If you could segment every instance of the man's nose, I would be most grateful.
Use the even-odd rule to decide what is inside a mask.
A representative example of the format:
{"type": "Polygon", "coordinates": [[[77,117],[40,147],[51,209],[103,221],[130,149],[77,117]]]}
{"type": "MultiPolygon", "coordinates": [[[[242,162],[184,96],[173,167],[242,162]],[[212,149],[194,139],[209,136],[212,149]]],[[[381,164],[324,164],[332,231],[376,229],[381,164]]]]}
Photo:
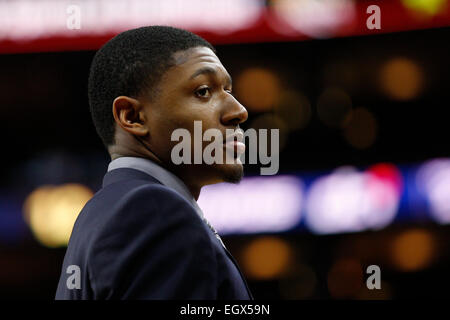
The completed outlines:
{"type": "Polygon", "coordinates": [[[227,104],[224,112],[221,118],[221,121],[223,125],[228,126],[237,126],[241,123],[245,122],[246,121],[248,117],[248,113],[245,107],[239,103],[236,99],[232,98],[232,101],[231,101],[227,104]]]}

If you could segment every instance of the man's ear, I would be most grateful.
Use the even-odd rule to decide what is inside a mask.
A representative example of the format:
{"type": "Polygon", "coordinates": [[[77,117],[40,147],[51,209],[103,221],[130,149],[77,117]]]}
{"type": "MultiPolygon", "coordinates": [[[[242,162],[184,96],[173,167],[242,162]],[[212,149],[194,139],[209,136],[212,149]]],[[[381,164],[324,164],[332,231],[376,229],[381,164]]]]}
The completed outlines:
{"type": "Polygon", "coordinates": [[[122,129],[134,135],[140,136],[144,136],[148,134],[148,130],[145,124],[146,119],[144,113],[142,109],[142,104],[136,99],[130,97],[124,96],[119,96],[114,100],[112,110],[115,121],[122,129]]]}

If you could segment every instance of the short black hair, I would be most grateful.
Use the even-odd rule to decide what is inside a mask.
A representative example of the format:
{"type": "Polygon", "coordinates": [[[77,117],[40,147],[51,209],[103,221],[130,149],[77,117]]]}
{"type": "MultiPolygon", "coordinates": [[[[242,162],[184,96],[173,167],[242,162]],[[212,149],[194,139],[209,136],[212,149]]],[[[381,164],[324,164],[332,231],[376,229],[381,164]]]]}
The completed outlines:
{"type": "Polygon", "coordinates": [[[136,98],[140,96],[145,90],[151,92],[156,88],[162,76],[174,63],[173,56],[175,52],[201,46],[209,48],[215,52],[213,46],[202,38],[188,31],[168,26],[147,26],[122,32],[107,42],[95,55],[91,65],[88,84],[88,95],[91,114],[96,130],[106,147],[114,144],[115,124],[112,112],[112,105],[115,98],[122,95],[136,98]]]}

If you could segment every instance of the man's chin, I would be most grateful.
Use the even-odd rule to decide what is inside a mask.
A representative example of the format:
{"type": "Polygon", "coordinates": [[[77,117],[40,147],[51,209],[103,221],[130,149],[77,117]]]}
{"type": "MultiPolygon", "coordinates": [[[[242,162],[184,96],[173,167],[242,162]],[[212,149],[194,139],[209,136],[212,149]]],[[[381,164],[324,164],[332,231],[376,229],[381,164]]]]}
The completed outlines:
{"type": "Polygon", "coordinates": [[[244,173],[243,169],[243,165],[239,163],[235,163],[233,164],[223,164],[217,165],[217,169],[218,169],[220,173],[221,179],[223,182],[234,183],[239,183],[243,177],[244,173]]]}

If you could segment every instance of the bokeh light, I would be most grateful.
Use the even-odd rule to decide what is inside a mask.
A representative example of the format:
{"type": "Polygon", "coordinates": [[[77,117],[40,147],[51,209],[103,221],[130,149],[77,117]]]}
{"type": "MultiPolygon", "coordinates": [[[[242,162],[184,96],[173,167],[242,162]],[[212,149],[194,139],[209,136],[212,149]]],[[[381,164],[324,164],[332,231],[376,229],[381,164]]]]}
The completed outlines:
{"type": "Polygon", "coordinates": [[[317,106],[317,113],[320,120],[325,124],[331,127],[343,127],[350,121],[352,110],[352,102],[350,96],[341,89],[336,87],[327,87],[321,94],[318,99],[317,106]]]}
{"type": "Polygon", "coordinates": [[[280,91],[280,80],[276,74],[270,70],[262,68],[257,67],[244,70],[237,78],[234,85],[234,90],[240,102],[250,111],[262,112],[272,110],[279,97],[280,91]]]}
{"type": "Polygon", "coordinates": [[[244,249],[242,255],[243,266],[246,271],[246,274],[251,278],[265,280],[274,278],[283,275],[287,270],[289,265],[292,261],[293,252],[291,246],[287,242],[280,238],[271,236],[264,236],[251,241],[244,249]]]}
{"type": "Polygon", "coordinates": [[[322,234],[345,232],[355,232],[370,229],[378,230],[390,224],[396,216],[400,200],[400,195],[397,188],[390,179],[381,178],[371,172],[359,172],[351,167],[341,167],[330,174],[319,178],[313,182],[306,197],[305,223],[312,232],[322,234]]]}
{"type": "Polygon", "coordinates": [[[380,179],[391,186],[393,190],[395,190],[400,197],[403,190],[403,178],[400,171],[394,164],[390,163],[378,163],[369,167],[367,170],[372,176],[373,178],[380,179]]]}
{"type": "Polygon", "coordinates": [[[24,217],[37,240],[42,244],[49,247],[58,247],[67,245],[73,226],[78,215],[85,204],[93,195],[92,191],[88,188],[82,185],[76,184],[66,184],[59,186],[42,186],[32,192],[27,198],[24,204],[24,217]]]}
{"type": "Polygon", "coordinates": [[[346,258],[337,260],[332,266],[328,273],[327,281],[329,293],[330,293],[331,297],[338,299],[343,299],[354,298],[358,293],[364,284],[362,267],[359,261],[351,258],[346,258]]]}
{"type": "Polygon", "coordinates": [[[311,106],[309,101],[301,92],[291,91],[284,91],[281,95],[278,102],[275,107],[275,113],[279,118],[283,120],[289,130],[294,130],[303,128],[307,125],[310,120],[311,116],[311,106]]]}
{"type": "Polygon", "coordinates": [[[314,38],[325,38],[333,36],[338,29],[352,22],[355,15],[355,3],[351,0],[278,0],[273,2],[274,9],[280,20],[284,21],[292,29],[300,32],[314,38]]]}
{"type": "Polygon", "coordinates": [[[268,139],[271,137],[271,129],[279,129],[279,147],[273,150],[278,153],[282,151],[286,145],[288,138],[289,133],[289,129],[287,125],[283,119],[277,115],[272,113],[266,113],[256,116],[250,123],[249,127],[255,129],[258,133],[260,129],[267,129],[267,150],[272,150],[272,139],[268,139]]]}
{"type": "MultiPolygon", "coordinates": [[[[87,36],[102,34],[107,32],[118,33],[125,30],[146,25],[169,25],[189,29],[204,29],[225,35],[235,31],[247,28],[253,24],[259,17],[262,9],[261,0],[213,0],[205,1],[201,0],[181,1],[177,0],[149,1],[140,0],[100,1],[80,1],[78,5],[82,5],[82,27],[77,30],[78,35],[87,36]]],[[[26,1],[0,1],[0,39],[5,38],[16,40],[24,40],[49,36],[55,34],[59,36],[65,35],[75,37],[66,26],[67,15],[66,10],[71,2],[54,0],[26,1]]]]}
{"type": "Polygon", "coordinates": [[[391,98],[397,100],[409,100],[418,96],[422,91],[424,84],[424,80],[423,71],[417,63],[407,58],[399,57],[401,58],[395,58],[388,61],[382,66],[380,73],[380,85],[385,94],[391,98]]]}
{"type": "Polygon", "coordinates": [[[246,177],[238,184],[232,184],[224,183],[206,186],[202,190],[198,202],[206,217],[220,234],[235,233],[279,232],[288,230],[296,226],[300,222],[304,195],[304,188],[302,180],[294,176],[282,175],[275,176],[255,177],[246,177]]]}
{"type": "Polygon", "coordinates": [[[433,260],[435,252],[435,239],[428,231],[419,229],[412,229],[404,232],[398,235],[393,241],[391,248],[392,261],[395,266],[402,271],[416,271],[427,267],[433,260]]]}
{"type": "Polygon", "coordinates": [[[423,164],[419,169],[416,175],[416,185],[419,191],[424,195],[428,202],[432,218],[439,223],[444,224],[450,223],[450,159],[446,159],[434,159],[423,164]]]}
{"type": "Polygon", "coordinates": [[[373,145],[376,139],[378,128],[377,122],[373,114],[368,110],[364,108],[356,108],[352,113],[350,119],[348,123],[344,129],[344,136],[346,140],[349,144],[355,148],[360,149],[364,149],[368,148],[373,145]]]}
{"type": "Polygon", "coordinates": [[[447,0],[401,0],[404,5],[404,6],[412,10],[417,14],[421,14],[429,16],[433,16],[446,9],[447,4],[447,0]]]}

